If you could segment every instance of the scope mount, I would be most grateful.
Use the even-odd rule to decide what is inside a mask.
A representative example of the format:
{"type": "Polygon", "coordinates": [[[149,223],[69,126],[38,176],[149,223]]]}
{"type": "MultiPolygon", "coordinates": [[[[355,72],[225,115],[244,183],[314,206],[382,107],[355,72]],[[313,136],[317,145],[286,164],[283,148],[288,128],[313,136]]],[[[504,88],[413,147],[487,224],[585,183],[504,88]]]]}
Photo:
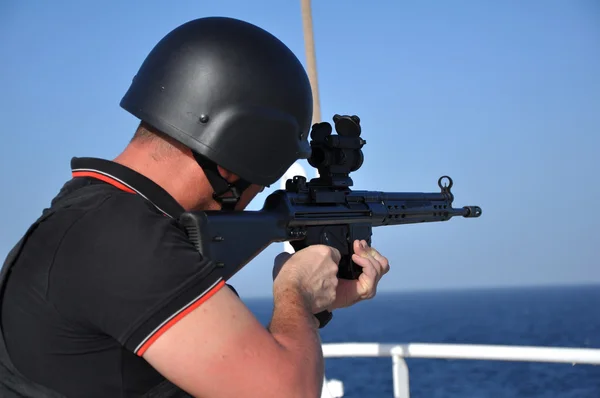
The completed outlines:
{"type": "Polygon", "coordinates": [[[310,185],[314,187],[323,186],[331,188],[347,189],[354,184],[349,174],[357,170],[362,166],[364,159],[362,148],[367,142],[360,137],[361,131],[360,120],[358,116],[341,115],[335,114],[333,118],[336,134],[332,134],[332,125],[328,122],[315,123],[312,127],[310,143],[312,150],[308,163],[319,171],[319,177],[311,180],[310,185]]]}

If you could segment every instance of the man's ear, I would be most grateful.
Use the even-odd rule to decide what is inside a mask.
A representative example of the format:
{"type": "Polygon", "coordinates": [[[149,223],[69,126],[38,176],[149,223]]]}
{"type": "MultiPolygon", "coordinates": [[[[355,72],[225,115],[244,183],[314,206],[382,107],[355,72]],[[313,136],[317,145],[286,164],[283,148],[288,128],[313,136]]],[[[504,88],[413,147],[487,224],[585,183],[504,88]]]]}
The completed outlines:
{"type": "Polygon", "coordinates": [[[220,166],[216,166],[221,176],[226,179],[229,183],[233,183],[239,180],[239,176],[225,169],[220,166]]]}

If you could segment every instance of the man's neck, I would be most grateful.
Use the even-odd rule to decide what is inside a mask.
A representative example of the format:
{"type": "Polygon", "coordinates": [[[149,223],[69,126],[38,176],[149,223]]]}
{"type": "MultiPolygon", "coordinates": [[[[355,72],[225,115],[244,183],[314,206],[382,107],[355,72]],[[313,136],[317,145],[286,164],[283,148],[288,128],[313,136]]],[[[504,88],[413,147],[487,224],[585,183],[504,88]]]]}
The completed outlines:
{"type": "Polygon", "coordinates": [[[198,173],[198,166],[184,156],[176,156],[158,159],[154,158],[150,152],[129,150],[126,150],[113,160],[113,161],[131,169],[143,175],[161,187],[175,199],[186,211],[195,210],[209,210],[204,208],[203,203],[209,203],[211,198],[208,190],[204,187],[206,183],[201,173],[198,173]]]}

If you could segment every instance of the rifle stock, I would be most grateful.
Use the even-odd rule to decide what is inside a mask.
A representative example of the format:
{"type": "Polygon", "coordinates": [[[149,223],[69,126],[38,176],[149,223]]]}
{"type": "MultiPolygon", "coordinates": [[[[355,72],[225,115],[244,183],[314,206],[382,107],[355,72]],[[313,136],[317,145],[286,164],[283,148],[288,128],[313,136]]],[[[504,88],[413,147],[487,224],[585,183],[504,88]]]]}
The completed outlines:
{"type": "MultiPolygon", "coordinates": [[[[331,135],[331,125],[327,123],[314,124],[311,134],[311,146],[313,150],[309,163],[319,169],[320,177],[307,182],[306,178],[298,176],[286,181],[286,189],[276,191],[267,197],[262,209],[257,211],[218,211],[188,212],[181,215],[180,222],[198,251],[221,267],[226,279],[230,278],[272,243],[288,241],[296,251],[314,244],[326,244],[339,250],[342,256],[339,267],[338,277],[348,279],[357,279],[362,269],[351,260],[354,239],[365,240],[371,245],[372,227],[446,221],[457,216],[468,218],[479,217],[483,211],[477,206],[453,207],[452,179],[447,176],[440,177],[438,184],[440,191],[436,193],[357,191],[351,191],[352,181],[348,174],[362,166],[363,157],[361,148],[366,142],[360,138],[360,120],[355,116],[343,116],[335,115],[334,120],[338,135],[331,135]]],[[[323,326],[331,317],[330,313],[316,314],[323,326]]]]}

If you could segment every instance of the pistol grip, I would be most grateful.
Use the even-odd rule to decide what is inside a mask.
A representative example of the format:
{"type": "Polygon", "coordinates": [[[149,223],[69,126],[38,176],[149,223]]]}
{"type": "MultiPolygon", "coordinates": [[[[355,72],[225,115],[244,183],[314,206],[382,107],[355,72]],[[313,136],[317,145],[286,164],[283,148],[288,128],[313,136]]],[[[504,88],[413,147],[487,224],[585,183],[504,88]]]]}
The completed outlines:
{"type": "MultiPolygon", "coordinates": [[[[295,251],[300,250],[308,246],[316,244],[324,244],[335,248],[339,250],[341,255],[338,272],[338,278],[342,279],[357,280],[362,272],[362,268],[352,261],[353,247],[354,240],[366,240],[370,245],[371,241],[371,224],[332,225],[312,228],[308,228],[305,239],[290,242],[295,251]]],[[[315,316],[319,322],[319,328],[323,328],[332,319],[333,315],[330,311],[323,311],[315,316]]]]}

